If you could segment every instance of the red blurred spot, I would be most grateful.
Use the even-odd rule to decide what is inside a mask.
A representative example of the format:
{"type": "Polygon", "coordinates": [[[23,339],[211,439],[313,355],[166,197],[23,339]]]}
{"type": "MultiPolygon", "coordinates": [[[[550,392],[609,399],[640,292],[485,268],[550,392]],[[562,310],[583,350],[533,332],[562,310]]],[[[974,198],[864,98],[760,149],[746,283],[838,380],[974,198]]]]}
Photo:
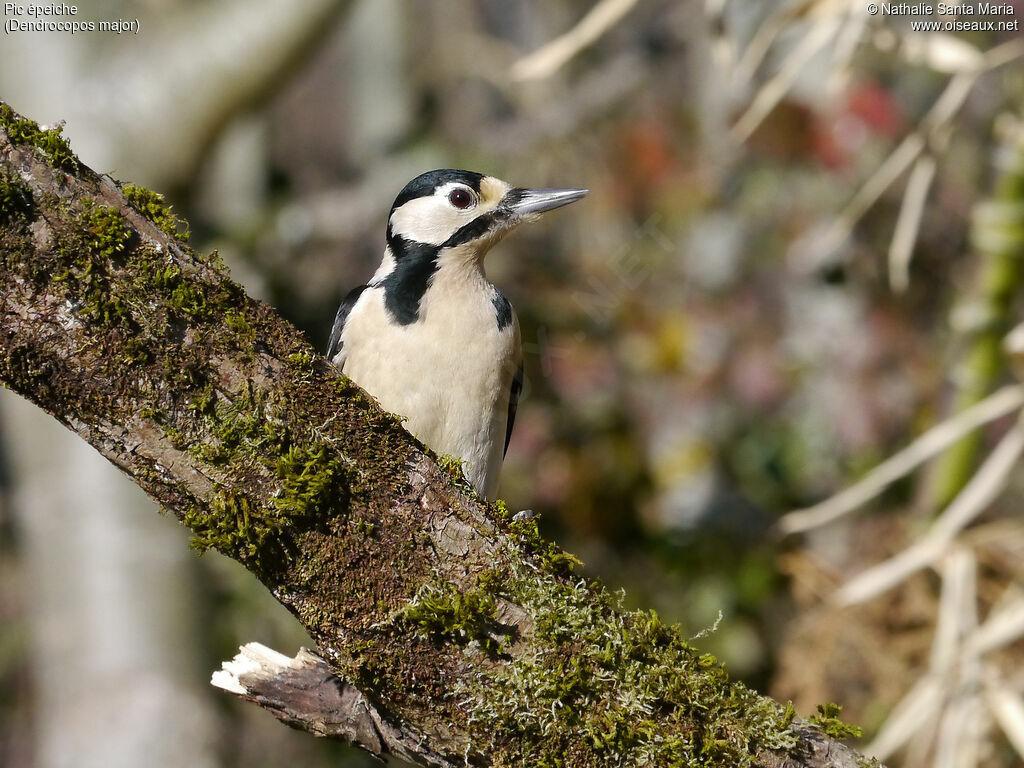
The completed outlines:
{"type": "Polygon", "coordinates": [[[812,134],[812,154],[827,167],[837,169],[844,168],[872,136],[895,137],[904,133],[906,123],[902,109],[889,91],[874,82],[858,82],[851,86],[835,108],[826,112],[816,114],[812,134]]]}

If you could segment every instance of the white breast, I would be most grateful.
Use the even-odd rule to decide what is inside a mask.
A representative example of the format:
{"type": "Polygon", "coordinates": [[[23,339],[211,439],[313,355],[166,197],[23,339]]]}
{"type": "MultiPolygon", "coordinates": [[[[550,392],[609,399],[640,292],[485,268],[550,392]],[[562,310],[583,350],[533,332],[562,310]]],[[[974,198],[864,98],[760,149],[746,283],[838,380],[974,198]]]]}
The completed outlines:
{"type": "Polygon", "coordinates": [[[365,289],[348,318],[342,336],[345,354],[343,371],[377,400],[383,408],[406,418],[406,428],[435,451],[462,459],[467,479],[488,499],[495,494],[503,456],[510,388],[521,359],[518,321],[513,312],[513,321],[503,329],[498,329],[493,301],[494,289],[480,273],[443,277],[440,271],[421,301],[419,320],[403,327],[390,318],[384,304],[384,288],[372,287],[365,289]]]}

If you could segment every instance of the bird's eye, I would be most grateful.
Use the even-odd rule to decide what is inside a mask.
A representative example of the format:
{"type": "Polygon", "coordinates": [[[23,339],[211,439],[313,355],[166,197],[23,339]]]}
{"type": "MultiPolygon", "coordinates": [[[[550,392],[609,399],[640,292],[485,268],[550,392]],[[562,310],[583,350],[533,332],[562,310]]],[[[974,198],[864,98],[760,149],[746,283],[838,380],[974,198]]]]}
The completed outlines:
{"type": "Polygon", "coordinates": [[[456,188],[451,191],[448,196],[449,202],[455,207],[459,209],[464,209],[469,207],[473,202],[473,196],[469,191],[463,188],[456,188]]]}

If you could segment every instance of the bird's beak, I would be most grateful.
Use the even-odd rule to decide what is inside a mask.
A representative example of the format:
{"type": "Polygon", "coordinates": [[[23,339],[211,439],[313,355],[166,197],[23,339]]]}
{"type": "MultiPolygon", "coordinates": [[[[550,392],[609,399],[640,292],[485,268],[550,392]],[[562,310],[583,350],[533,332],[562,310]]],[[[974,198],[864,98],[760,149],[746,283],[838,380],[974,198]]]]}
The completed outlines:
{"type": "Polygon", "coordinates": [[[521,217],[535,215],[567,205],[581,199],[587,195],[590,190],[584,189],[528,189],[516,188],[508,192],[504,202],[508,209],[514,214],[521,217]]]}

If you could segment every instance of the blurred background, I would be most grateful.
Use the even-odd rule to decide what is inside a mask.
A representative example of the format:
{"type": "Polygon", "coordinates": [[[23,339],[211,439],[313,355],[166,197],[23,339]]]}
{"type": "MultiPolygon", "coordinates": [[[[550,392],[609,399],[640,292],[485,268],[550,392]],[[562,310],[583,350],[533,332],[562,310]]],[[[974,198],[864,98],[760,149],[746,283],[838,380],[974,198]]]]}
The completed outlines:
{"type": "MultiPolygon", "coordinates": [[[[193,248],[218,251],[250,293],[272,304],[323,350],[338,300],[377,268],[390,204],[407,179],[437,166],[479,170],[525,186],[586,186],[591,197],[515,234],[490,254],[487,272],[516,305],[523,327],[526,385],[501,484],[509,505],[542,513],[542,528],[634,607],[654,608],[724,662],[735,676],[807,713],[831,699],[867,731],[859,747],[895,766],[1016,766],[1024,754],[1024,548],[1019,331],[1024,255],[1024,44],[1021,0],[963,20],[1012,22],[1005,31],[914,32],[914,20],[944,23],[953,17],[871,14],[860,0],[450,0],[440,4],[402,0],[94,0],[56,21],[138,21],[138,32],[16,32],[0,45],[0,99],[42,124],[62,122],[74,149],[91,168],[159,191],[190,224],[193,248]]],[[[265,713],[208,686],[209,674],[243,642],[257,640],[291,655],[309,639],[242,568],[216,554],[196,557],[183,530],[79,440],[8,392],[0,394],[0,764],[11,768],[364,766],[371,763],[356,751],[290,731],[265,713]]]]}

